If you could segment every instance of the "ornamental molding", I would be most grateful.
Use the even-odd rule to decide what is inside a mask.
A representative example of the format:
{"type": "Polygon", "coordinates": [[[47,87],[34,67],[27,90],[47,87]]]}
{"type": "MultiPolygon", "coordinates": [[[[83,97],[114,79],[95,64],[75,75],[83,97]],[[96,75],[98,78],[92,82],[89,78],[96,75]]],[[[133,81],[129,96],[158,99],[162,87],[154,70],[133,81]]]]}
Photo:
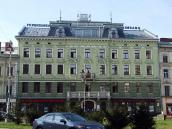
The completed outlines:
{"type": "Polygon", "coordinates": [[[142,42],[140,43],[145,42],[153,43],[157,42],[158,44],[159,40],[157,39],[116,39],[100,38],[90,38],[92,39],[88,38],[71,38],[73,37],[69,38],[71,37],[68,38],[64,37],[66,38],[52,37],[22,37],[16,36],[16,39],[19,41],[28,40],[32,41],[39,40],[45,40],[43,41],[48,40],[55,40],[59,41],[57,40],[62,41],[62,40],[65,41],[72,41],[76,40],[79,41],[83,41],[87,42],[94,41],[109,42],[109,41],[114,42],[122,42],[126,43],[124,42],[129,43],[127,42],[131,43],[130,42],[134,43],[133,42],[137,43],[142,42]]]}

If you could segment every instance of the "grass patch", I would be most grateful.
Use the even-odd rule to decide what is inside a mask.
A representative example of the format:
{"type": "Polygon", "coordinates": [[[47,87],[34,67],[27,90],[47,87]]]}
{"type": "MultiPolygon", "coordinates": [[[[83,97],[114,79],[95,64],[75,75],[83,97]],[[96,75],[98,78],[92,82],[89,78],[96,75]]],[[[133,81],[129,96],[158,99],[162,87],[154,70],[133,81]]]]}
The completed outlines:
{"type": "Polygon", "coordinates": [[[16,124],[11,122],[9,123],[0,122],[0,128],[4,128],[13,129],[32,129],[32,126],[26,125],[21,125],[23,124],[17,125],[16,124]]]}
{"type": "MultiPolygon", "coordinates": [[[[0,122],[0,128],[16,129],[32,129],[32,126],[28,125],[24,125],[20,124],[21,125],[17,125],[14,123],[8,123],[0,122]]],[[[165,120],[157,120],[156,123],[156,129],[172,129],[172,119],[169,119],[165,120]]],[[[129,126],[124,129],[131,129],[129,126]]]]}
{"type": "Polygon", "coordinates": [[[172,119],[169,119],[165,120],[157,120],[156,123],[156,129],[172,129],[172,119]]]}

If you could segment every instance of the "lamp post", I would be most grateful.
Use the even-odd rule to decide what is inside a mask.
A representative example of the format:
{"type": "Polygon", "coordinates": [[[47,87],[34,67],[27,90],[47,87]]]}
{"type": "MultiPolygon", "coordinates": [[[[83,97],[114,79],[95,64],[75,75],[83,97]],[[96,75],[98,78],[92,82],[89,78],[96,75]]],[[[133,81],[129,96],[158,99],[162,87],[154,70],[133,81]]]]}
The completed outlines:
{"type": "Polygon", "coordinates": [[[81,74],[81,78],[83,82],[84,80],[84,88],[83,93],[84,91],[84,95],[83,98],[84,96],[83,105],[83,109],[85,113],[85,91],[86,79],[86,74],[84,70],[82,68],[81,74]]]}
{"type": "Polygon", "coordinates": [[[12,42],[10,41],[11,42],[7,42],[5,47],[7,48],[5,48],[7,52],[8,50],[9,52],[9,56],[8,71],[8,81],[7,90],[6,99],[7,97],[6,102],[6,113],[7,117],[5,118],[5,122],[8,122],[8,117],[10,106],[10,93],[11,79],[11,61],[12,47],[12,42]]]}

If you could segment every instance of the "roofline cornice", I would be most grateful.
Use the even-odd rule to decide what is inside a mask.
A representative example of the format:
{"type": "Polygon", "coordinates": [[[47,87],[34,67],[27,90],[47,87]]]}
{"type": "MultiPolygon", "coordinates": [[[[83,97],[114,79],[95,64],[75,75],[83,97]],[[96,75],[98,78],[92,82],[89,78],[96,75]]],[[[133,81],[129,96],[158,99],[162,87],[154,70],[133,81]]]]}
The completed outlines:
{"type": "Polygon", "coordinates": [[[20,37],[22,36],[16,36],[16,39],[19,40],[33,40],[31,41],[36,40],[71,40],[86,41],[111,41],[126,42],[138,42],[143,41],[141,42],[155,41],[159,42],[159,39],[130,39],[120,38],[116,39],[102,38],[82,38],[66,37],[68,38],[64,37],[66,38],[52,37],[41,37],[29,36],[31,37],[25,36],[20,37]]]}

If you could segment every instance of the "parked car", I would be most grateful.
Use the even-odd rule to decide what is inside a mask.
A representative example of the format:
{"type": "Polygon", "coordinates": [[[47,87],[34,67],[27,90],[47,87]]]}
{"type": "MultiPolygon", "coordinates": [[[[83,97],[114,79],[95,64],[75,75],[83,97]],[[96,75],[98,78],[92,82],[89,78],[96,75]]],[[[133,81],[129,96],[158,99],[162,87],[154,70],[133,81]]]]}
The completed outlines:
{"type": "Polygon", "coordinates": [[[79,115],[72,113],[49,113],[39,118],[34,120],[33,123],[33,129],[104,129],[104,126],[101,124],[97,122],[89,121],[88,121],[84,118],[79,115]]]}

